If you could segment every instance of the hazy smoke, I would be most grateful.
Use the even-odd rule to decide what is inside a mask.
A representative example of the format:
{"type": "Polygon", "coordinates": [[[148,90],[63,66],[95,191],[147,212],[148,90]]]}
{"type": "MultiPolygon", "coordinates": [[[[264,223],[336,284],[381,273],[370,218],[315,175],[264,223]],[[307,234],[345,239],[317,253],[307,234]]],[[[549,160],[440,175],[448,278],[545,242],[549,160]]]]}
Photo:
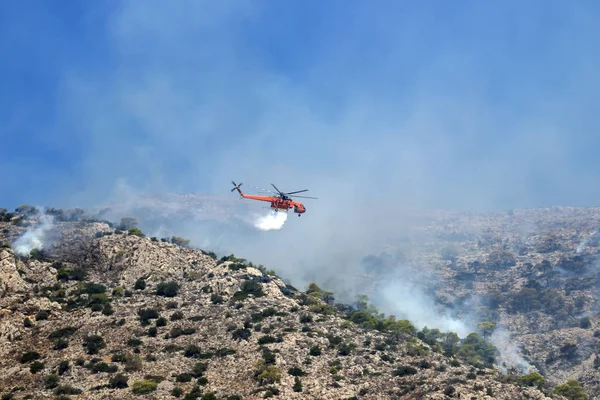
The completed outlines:
{"type": "Polygon", "coordinates": [[[41,225],[37,226],[33,229],[29,230],[26,232],[14,242],[13,246],[20,255],[28,255],[32,249],[36,248],[41,250],[44,246],[47,232],[53,227],[53,218],[45,214],[41,216],[41,225]]]}
{"type": "Polygon", "coordinates": [[[255,221],[254,226],[259,229],[264,231],[277,230],[281,230],[283,226],[287,219],[288,213],[274,210],[270,210],[268,214],[260,217],[255,221]]]}
{"type": "Polygon", "coordinates": [[[519,353],[518,343],[512,340],[511,337],[510,332],[501,327],[497,327],[488,340],[497,348],[500,353],[499,358],[497,362],[503,373],[507,373],[507,367],[517,369],[519,373],[528,373],[531,368],[531,366],[519,353]]]}
{"type": "Polygon", "coordinates": [[[467,324],[460,320],[452,317],[448,311],[441,310],[437,308],[432,297],[428,295],[420,288],[416,285],[409,282],[401,281],[392,281],[381,289],[379,296],[375,300],[375,304],[387,313],[395,315],[398,319],[408,319],[417,329],[421,329],[426,326],[430,328],[437,328],[443,331],[449,331],[456,332],[462,339],[474,330],[468,327],[467,324]]]}

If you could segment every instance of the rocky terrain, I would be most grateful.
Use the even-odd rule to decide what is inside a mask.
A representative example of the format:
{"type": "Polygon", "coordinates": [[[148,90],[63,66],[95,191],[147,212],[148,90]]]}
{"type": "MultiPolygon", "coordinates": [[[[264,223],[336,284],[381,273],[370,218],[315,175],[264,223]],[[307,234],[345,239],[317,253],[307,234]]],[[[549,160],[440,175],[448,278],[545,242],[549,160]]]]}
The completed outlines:
{"type": "Polygon", "coordinates": [[[548,209],[520,210],[491,214],[459,214],[447,213],[437,216],[420,228],[424,239],[398,248],[384,256],[370,256],[368,270],[374,278],[388,276],[400,257],[415,272],[429,271],[438,278],[428,291],[440,306],[450,309],[458,320],[467,321],[485,331],[493,342],[496,328],[501,327],[517,345],[520,368],[538,371],[553,385],[572,379],[579,381],[593,400],[600,397],[600,332],[598,300],[599,296],[600,208],[585,208],[556,207],[548,209]]]}
{"type": "MultiPolygon", "coordinates": [[[[149,238],[127,217],[113,223],[102,220],[102,215],[86,216],[84,210],[48,210],[46,217],[26,205],[12,212],[0,210],[0,391],[3,399],[113,399],[136,398],[161,399],[255,399],[272,397],[286,399],[581,399],[598,397],[597,327],[595,254],[599,244],[594,233],[600,211],[565,209],[528,211],[491,215],[443,215],[421,229],[432,242],[422,241],[402,261],[416,268],[428,268],[441,278],[430,289],[438,303],[477,323],[477,330],[462,339],[452,332],[415,328],[410,321],[383,315],[363,297],[352,304],[339,304],[315,282],[303,292],[283,282],[271,271],[235,256],[218,256],[208,250],[193,249],[183,237],[149,238]],[[488,340],[500,324],[516,334],[532,370],[507,372],[498,367],[498,349],[488,340]]],[[[383,275],[403,253],[401,245],[391,259],[376,255],[370,258],[369,276],[383,275]]]]}

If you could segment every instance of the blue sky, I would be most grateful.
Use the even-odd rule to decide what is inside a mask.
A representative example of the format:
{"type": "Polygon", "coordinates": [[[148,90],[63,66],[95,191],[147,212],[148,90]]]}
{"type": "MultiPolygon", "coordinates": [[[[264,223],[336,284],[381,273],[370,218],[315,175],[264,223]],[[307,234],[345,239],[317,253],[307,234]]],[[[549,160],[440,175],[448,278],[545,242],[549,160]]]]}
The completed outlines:
{"type": "Polygon", "coordinates": [[[91,1],[36,1],[0,2],[0,135],[0,166],[4,172],[1,206],[11,208],[23,203],[56,206],[94,206],[123,185],[134,191],[174,191],[227,194],[231,178],[265,187],[272,181],[289,191],[307,187],[322,200],[343,201],[349,207],[372,207],[384,200],[387,208],[414,205],[449,208],[485,209],[561,205],[599,205],[600,160],[596,155],[600,140],[597,94],[600,88],[598,47],[600,6],[594,1],[476,2],[323,1],[291,2],[255,1],[91,1]]]}

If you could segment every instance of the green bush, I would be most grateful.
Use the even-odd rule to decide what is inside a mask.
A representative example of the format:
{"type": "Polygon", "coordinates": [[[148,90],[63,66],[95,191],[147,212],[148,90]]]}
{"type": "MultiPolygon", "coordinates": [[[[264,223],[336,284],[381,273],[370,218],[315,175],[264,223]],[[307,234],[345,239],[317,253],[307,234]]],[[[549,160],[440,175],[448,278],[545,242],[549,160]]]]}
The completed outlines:
{"type": "Polygon", "coordinates": [[[178,283],[174,281],[169,281],[171,282],[162,282],[157,285],[156,291],[156,295],[162,296],[165,297],[174,297],[178,295],[178,290],[179,292],[180,287],[178,283]]]}
{"type": "Polygon", "coordinates": [[[40,357],[41,357],[39,353],[35,351],[27,351],[21,355],[20,360],[21,363],[27,363],[36,360],[40,359],[40,357]]]}
{"type": "Polygon", "coordinates": [[[97,335],[90,335],[85,338],[83,343],[83,347],[85,347],[87,351],[87,354],[98,354],[100,350],[106,347],[104,340],[101,336],[97,335]]]}
{"type": "Polygon", "coordinates": [[[138,228],[136,227],[134,227],[127,230],[130,235],[134,235],[140,237],[145,237],[145,236],[142,231],[138,228]]]}
{"type": "Polygon", "coordinates": [[[44,385],[46,389],[52,389],[57,387],[59,382],[59,376],[56,374],[53,374],[49,375],[45,378],[44,385]]]}
{"type": "Polygon", "coordinates": [[[145,394],[150,393],[156,391],[158,384],[155,382],[147,380],[142,380],[144,381],[137,381],[133,383],[132,388],[132,392],[135,394],[145,394]]]}
{"type": "Polygon", "coordinates": [[[136,290],[144,290],[146,287],[146,281],[142,278],[138,278],[135,283],[134,288],[136,290]]]}
{"type": "Polygon", "coordinates": [[[122,388],[127,388],[128,386],[128,377],[125,375],[120,373],[115,375],[110,378],[108,386],[111,388],[117,389],[122,388]]]}
{"type": "Polygon", "coordinates": [[[588,396],[584,388],[580,385],[578,381],[573,379],[574,380],[569,380],[565,383],[561,385],[555,387],[552,393],[563,396],[570,400],[587,400],[588,396]]]}
{"type": "Polygon", "coordinates": [[[580,321],[580,328],[587,329],[591,328],[591,322],[589,317],[582,317],[580,321]]]}
{"type": "Polygon", "coordinates": [[[54,394],[58,396],[59,395],[77,395],[82,393],[84,392],[80,389],[76,388],[69,385],[61,385],[54,390],[54,394]]]}
{"type": "Polygon", "coordinates": [[[302,388],[303,388],[301,381],[299,380],[298,376],[295,376],[293,388],[294,393],[295,392],[302,392],[302,388]]]}
{"type": "Polygon", "coordinates": [[[520,385],[525,386],[531,386],[541,388],[541,387],[545,382],[545,378],[544,380],[543,376],[538,373],[534,372],[523,376],[517,379],[517,383],[520,385]]]}
{"type": "Polygon", "coordinates": [[[41,362],[36,360],[37,361],[33,361],[30,366],[30,372],[33,374],[35,374],[40,371],[44,369],[45,365],[41,362]]]}

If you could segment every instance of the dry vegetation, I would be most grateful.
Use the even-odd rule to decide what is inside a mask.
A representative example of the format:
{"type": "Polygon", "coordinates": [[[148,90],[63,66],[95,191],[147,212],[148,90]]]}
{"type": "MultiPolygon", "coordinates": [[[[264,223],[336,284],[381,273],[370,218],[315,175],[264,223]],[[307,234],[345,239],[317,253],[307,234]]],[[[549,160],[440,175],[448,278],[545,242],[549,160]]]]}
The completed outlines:
{"type": "MultiPolygon", "coordinates": [[[[591,328],[597,319],[578,319],[576,327],[569,315],[591,309],[589,294],[576,282],[569,278],[548,275],[556,267],[525,265],[518,249],[508,244],[485,254],[482,267],[472,263],[484,252],[464,253],[467,241],[457,241],[434,261],[450,275],[460,272],[474,273],[483,284],[475,288],[467,283],[447,293],[452,296],[483,291],[496,300],[490,323],[461,341],[454,333],[430,329],[418,330],[409,322],[380,314],[363,296],[353,305],[336,304],[333,294],[312,283],[304,293],[286,284],[272,272],[232,255],[220,258],[210,252],[189,248],[185,238],[148,238],[136,226],[136,220],[124,218],[118,225],[85,216],[83,210],[49,210],[56,222],[48,236],[53,244],[20,256],[12,246],[21,234],[40,223],[39,211],[25,205],[14,212],[0,211],[0,309],[0,392],[4,399],[121,399],[128,398],[169,399],[255,399],[272,397],[290,399],[507,399],[583,399],[578,381],[566,382],[572,375],[551,386],[544,374],[504,375],[493,367],[498,352],[485,338],[502,315],[522,316],[523,322],[515,328],[529,348],[539,350],[532,360],[546,359],[547,370],[568,368],[592,355],[581,350],[583,341],[592,350],[598,341],[591,328]],[[544,343],[557,328],[566,330],[550,343],[544,343]],[[504,276],[505,288],[496,277],[504,276]],[[555,287],[558,278],[568,280],[555,287]]],[[[564,246],[564,242],[550,240],[541,244],[546,255],[564,246]]],[[[578,259],[565,259],[560,268],[581,269],[578,259]]],[[[598,376],[593,372],[585,382],[598,376]]]]}

